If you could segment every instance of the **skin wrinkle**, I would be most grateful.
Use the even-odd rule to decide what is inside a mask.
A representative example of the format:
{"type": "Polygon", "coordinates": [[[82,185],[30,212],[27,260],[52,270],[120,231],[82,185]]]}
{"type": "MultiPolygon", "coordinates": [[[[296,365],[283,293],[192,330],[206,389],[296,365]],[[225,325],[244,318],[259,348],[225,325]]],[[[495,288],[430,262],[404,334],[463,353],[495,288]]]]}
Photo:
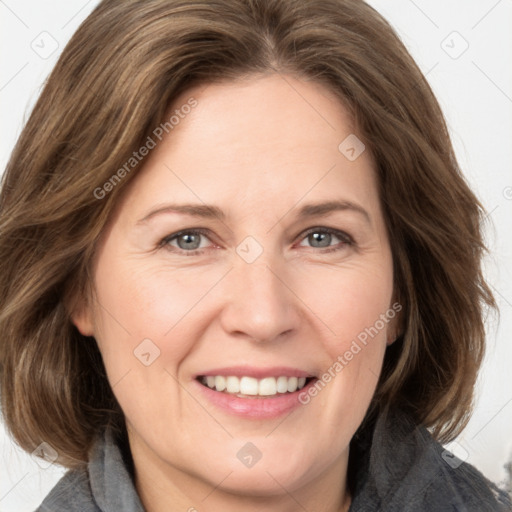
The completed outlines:
{"type": "Polygon", "coordinates": [[[243,84],[218,84],[203,91],[191,90],[199,105],[177,128],[154,150],[120,202],[95,256],[94,277],[98,301],[133,334],[129,336],[102,308],[83,309],[72,318],[81,333],[96,336],[111,384],[130,368],[131,372],[113,389],[126,417],[139,494],[147,511],[186,510],[193,505],[198,510],[295,511],[299,503],[308,510],[330,512],[347,510],[350,499],[345,487],[349,443],[366,412],[374,393],[392,321],[308,404],[295,409],[286,419],[252,420],[227,414],[198,394],[194,376],[208,368],[241,364],[259,366],[288,365],[319,375],[349,348],[351,341],[391,307],[393,295],[392,256],[379,200],[373,162],[367,152],[351,163],[338,150],[338,143],[352,132],[351,122],[341,104],[319,85],[269,76],[243,84]],[[173,214],[158,215],[138,226],[136,221],[163,203],[199,203],[198,198],[206,204],[217,205],[230,215],[223,222],[173,214]],[[202,254],[189,256],[157,246],[162,239],[174,233],[194,228],[209,229],[214,235],[202,254]],[[357,245],[325,254],[300,234],[318,225],[352,233],[357,245]],[[361,214],[348,210],[299,221],[295,213],[303,204],[329,201],[336,197],[359,204],[369,213],[371,224],[361,214]],[[149,338],[161,349],[160,357],[146,368],[132,354],[144,338],[149,338]],[[248,265],[234,249],[249,234],[263,246],[263,253],[248,265]],[[245,468],[235,455],[249,440],[263,453],[262,459],[251,469],[245,468]],[[329,112],[334,132],[300,96],[290,93],[289,81],[319,112],[329,112]],[[269,228],[316,183],[304,199],[269,232],[269,228]],[[317,181],[336,162],[336,171],[317,181]]]}

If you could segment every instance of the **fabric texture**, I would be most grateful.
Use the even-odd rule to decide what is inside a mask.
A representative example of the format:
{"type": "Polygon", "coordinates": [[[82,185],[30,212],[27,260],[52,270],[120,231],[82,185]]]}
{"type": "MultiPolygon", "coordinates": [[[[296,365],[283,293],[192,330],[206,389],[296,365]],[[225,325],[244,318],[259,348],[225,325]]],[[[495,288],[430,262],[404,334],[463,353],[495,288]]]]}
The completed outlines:
{"type": "MultiPolygon", "coordinates": [[[[511,512],[512,504],[508,495],[499,489],[472,466],[455,458],[433,439],[425,427],[417,427],[407,415],[400,411],[394,411],[360,427],[351,444],[349,467],[349,486],[352,496],[352,503],[349,512],[511,512]]],[[[35,512],[145,512],[133,483],[133,471],[127,445],[114,436],[111,429],[107,429],[91,449],[88,467],[83,470],[69,470],[58,482],[35,512]]]]}
{"type": "Polygon", "coordinates": [[[68,470],[47,496],[36,512],[145,512],[133,483],[133,475],[129,468],[126,451],[121,448],[123,444],[113,433],[111,429],[107,427],[102,438],[98,439],[89,452],[89,462],[85,470],[68,470]]]}
{"type": "Polygon", "coordinates": [[[456,458],[440,444],[434,440],[428,430],[421,426],[416,426],[410,417],[399,411],[394,411],[377,419],[373,429],[369,427],[356,435],[351,448],[349,473],[355,474],[351,487],[353,498],[349,512],[475,512],[512,512],[512,503],[509,496],[471,465],[456,458]]]}

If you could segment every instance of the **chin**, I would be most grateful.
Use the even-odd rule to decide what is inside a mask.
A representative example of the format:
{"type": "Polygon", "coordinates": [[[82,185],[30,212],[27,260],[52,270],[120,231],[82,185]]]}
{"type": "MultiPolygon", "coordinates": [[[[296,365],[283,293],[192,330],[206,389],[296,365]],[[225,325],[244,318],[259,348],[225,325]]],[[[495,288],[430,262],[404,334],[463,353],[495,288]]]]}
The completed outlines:
{"type": "Polygon", "coordinates": [[[267,466],[259,464],[252,468],[244,468],[228,469],[221,475],[228,475],[219,487],[219,482],[223,477],[214,482],[209,474],[208,479],[213,486],[217,486],[225,492],[236,495],[248,495],[256,497],[267,497],[282,494],[284,487],[289,493],[301,488],[308,479],[308,472],[303,462],[300,466],[289,466],[285,468],[280,468],[273,464],[267,466]]]}
{"type": "Polygon", "coordinates": [[[267,439],[257,440],[251,445],[249,441],[237,439],[234,443],[230,443],[230,448],[225,452],[214,457],[205,473],[205,466],[200,469],[203,479],[207,480],[209,484],[231,494],[240,495],[240,494],[264,497],[282,494],[284,488],[289,492],[293,492],[305,486],[308,482],[313,480],[332,463],[331,454],[321,454],[317,457],[312,458],[312,454],[309,449],[298,447],[293,442],[293,434],[286,441],[278,444],[278,439],[273,443],[267,439]],[[261,458],[257,459],[258,453],[255,449],[256,444],[261,447],[261,458]],[[235,450],[231,449],[235,445],[235,450]],[[251,460],[251,456],[256,457],[251,460]],[[244,464],[244,455],[246,459],[244,464]]]}

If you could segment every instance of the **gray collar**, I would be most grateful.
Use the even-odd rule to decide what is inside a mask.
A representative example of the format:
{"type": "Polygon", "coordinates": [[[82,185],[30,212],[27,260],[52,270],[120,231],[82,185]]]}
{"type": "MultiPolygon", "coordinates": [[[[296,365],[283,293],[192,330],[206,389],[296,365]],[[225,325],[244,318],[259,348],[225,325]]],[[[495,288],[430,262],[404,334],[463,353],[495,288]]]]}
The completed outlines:
{"type": "Polygon", "coordinates": [[[107,428],[101,441],[96,443],[91,449],[88,468],[91,490],[95,500],[102,512],[140,512],[144,511],[131,476],[123,460],[122,454],[111,429],[107,428]]]}
{"type": "MultiPolygon", "coordinates": [[[[380,415],[376,421],[359,429],[351,444],[349,465],[350,485],[353,497],[350,512],[512,512],[512,504],[507,495],[488,480],[474,467],[453,457],[438,443],[433,439],[427,429],[416,426],[409,416],[398,410],[385,415],[380,415]]],[[[37,512],[144,512],[129,470],[123,459],[121,444],[108,427],[90,450],[88,467],[80,471],[68,471],[51,491],[37,512]]]]}

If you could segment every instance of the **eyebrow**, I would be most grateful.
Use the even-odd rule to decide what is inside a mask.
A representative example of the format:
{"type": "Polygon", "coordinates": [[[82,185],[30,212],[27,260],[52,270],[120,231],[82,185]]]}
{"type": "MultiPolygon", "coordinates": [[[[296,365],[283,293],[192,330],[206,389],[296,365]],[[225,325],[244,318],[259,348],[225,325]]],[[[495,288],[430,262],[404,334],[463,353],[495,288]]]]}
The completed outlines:
{"type": "MultiPolygon", "coordinates": [[[[151,211],[136,222],[141,225],[157,215],[174,213],[188,215],[202,218],[215,219],[223,221],[226,219],[226,215],[218,206],[203,204],[166,204],[151,211]]],[[[350,201],[340,200],[334,200],[332,201],[306,204],[299,209],[297,215],[299,219],[314,217],[325,215],[338,211],[352,211],[361,214],[367,222],[371,224],[371,219],[369,213],[361,206],[350,201]]]]}

